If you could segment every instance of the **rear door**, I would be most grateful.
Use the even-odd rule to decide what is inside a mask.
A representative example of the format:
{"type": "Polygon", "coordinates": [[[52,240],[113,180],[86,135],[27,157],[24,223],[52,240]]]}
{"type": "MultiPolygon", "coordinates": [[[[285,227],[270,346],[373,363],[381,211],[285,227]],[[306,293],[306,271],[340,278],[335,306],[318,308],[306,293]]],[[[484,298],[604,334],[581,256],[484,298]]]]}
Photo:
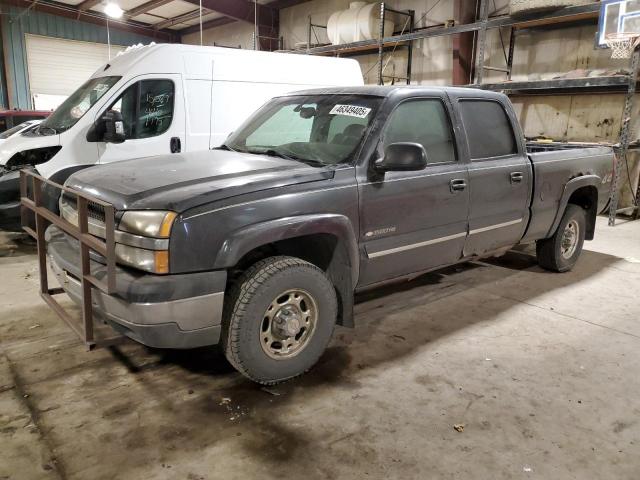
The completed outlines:
{"type": "Polygon", "coordinates": [[[110,109],[118,111],[122,114],[126,138],[125,142],[119,144],[98,142],[98,163],[104,163],[185,151],[186,147],[185,128],[185,114],[181,76],[177,74],[164,74],[162,75],[146,75],[135,78],[122,90],[117,95],[99,115],[110,109]]]}
{"type": "Polygon", "coordinates": [[[457,98],[458,110],[466,137],[470,160],[469,167],[470,200],[469,217],[469,234],[464,247],[464,256],[480,255],[489,251],[516,244],[522,238],[528,222],[528,212],[531,184],[531,167],[519,129],[513,129],[517,121],[511,109],[496,98],[484,97],[480,98],[457,98]]]}
{"type": "Polygon", "coordinates": [[[459,157],[446,98],[414,97],[403,101],[394,108],[386,122],[376,155],[369,160],[369,167],[358,167],[358,177],[360,200],[360,242],[365,248],[365,256],[360,275],[361,286],[456,262],[460,259],[467,232],[467,214],[469,198],[467,172],[467,164],[459,157]],[[420,171],[375,173],[370,165],[383,154],[385,147],[395,142],[415,142],[424,145],[428,158],[428,167],[420,171]]]}

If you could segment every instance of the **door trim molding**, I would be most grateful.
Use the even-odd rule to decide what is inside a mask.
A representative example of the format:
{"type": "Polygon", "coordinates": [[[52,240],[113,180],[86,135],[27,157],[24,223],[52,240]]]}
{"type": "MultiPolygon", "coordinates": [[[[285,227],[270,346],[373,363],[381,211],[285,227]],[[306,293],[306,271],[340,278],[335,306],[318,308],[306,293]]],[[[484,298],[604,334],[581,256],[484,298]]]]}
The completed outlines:
{"type": "MultiPolygon", "coordinates": [[[[451,240],[467,236],[467,232],[462,232],[460,233],[454,234],[429,240],[384,250],[373,252],[367,252],[367,257],[371,259],[402,252],[451,240]]],[[[483,227],[469,231],[469,235],[481,233],[504,227],[515,225],[522,222],[523,218],[519,219],[483,227]]]]}
{"type": "Polygon", "coordinates": [[[472,230],[468,233],[471,235],[485,232],[500,228],[518,224],[524,220],[521,218],[516,220],[501,223],[479,228],[472,230]]]}
{"type": "Polygon", "coordinates": [[[367,258],[375,258],[405,251],[451,240],[458,238],[465,237],[467,234],[467,232],[463,232],[451,235],[450,235],[412,244],[410,244],[390,249],[373,252],[367,252],[367,258]]]}

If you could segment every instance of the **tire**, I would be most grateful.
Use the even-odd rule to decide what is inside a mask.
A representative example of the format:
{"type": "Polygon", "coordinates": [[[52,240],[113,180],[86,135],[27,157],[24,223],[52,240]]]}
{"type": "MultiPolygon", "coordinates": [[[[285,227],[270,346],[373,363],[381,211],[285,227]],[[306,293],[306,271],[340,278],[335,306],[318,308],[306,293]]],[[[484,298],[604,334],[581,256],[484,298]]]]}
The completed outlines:
{"type": "Polygon", "coordinates": [[[557,272],[565,272],[571,270],[576,263],[581,253],[585,239],[586,227],[586,213],[584,209],[576,205],[569,204],[564,213],[556,231],[553,236],[547,239],[539,240],[536,245],[537,258],[540,266],[545,269],[557,272]],[[574,231],[574,239],[570,240],[571,235],[570,230],[574,231]]]}
{"type": "Polygon", "coordinates": [[[322,270],[310,263],[294,257],[276,256],[259,261],[244,272],[229,293],[225,306],[223,319],[222,346],[228,360],[238,371],[253,381],[266,385],[271,385],[301,375],[315,365],[331,339],[337,316],[337,298],[333,285],[322,270]]]}

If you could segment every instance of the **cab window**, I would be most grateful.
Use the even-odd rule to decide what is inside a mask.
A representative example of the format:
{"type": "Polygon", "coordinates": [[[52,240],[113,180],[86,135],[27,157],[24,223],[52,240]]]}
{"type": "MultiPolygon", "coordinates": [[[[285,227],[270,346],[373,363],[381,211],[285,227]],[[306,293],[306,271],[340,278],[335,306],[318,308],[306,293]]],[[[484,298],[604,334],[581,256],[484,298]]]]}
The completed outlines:
{"type": "Polygon", "coordinates": [[[442,101],[438,99],[416,99],[403,102],[393,111],[388,121],[383,139],[385,148],[392,143],[408,142],[421,144],[426,150],[428,164],[456,162],[456,153],[450,119],[442,101]]]}
{"type": "Polygon", "coordinates": [[[111,109],[122,113],[126,139],[137,139],[148,138],[160,135],[168,130],[172,122],[174,106],[174,85],[172,80],[143,80],[128,87],[118,99],[112,104],[111,109]]]}
{"type": "Polygon", "coordinates": [[[462,100],[459,104],[463,123],[467,138],[471,160],[478,160],[517,154],[517,144],[511,122],[501,103],[491,100],[462,100]]]}

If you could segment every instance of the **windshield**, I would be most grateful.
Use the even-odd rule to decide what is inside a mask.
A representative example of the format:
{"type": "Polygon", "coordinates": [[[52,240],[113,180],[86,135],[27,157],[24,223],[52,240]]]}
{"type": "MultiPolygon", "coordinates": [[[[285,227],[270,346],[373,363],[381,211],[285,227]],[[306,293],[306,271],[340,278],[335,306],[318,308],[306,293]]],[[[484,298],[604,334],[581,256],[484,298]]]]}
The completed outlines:
{"type": "Polygon", "coordinates": [[[88,80],[61,104],[40,126],[38,130],[40,134],[49,135],[58,134],[67,130],[77,123],[77,121],[122,77],[116,76],[107,76],[109,77],[93,78],[88,80]]]}
{"type": "Polygon", "coordinates": [[[8,138],[14,134],[20,131],[29,125],[30,125],[30,122],[25,122],[16,126],[1,133],[0,134],[0,139],[4,140],[8,138]]]}
{"type": "Polygon", "coordinates": [[[313,95],[275,98],[257,112],[236,132],[230,136],[222,147],[245,153],[265,154],[289,158],[320,166],[350,162],[359,146],[382,98],[360,95],[313,95]]]}

